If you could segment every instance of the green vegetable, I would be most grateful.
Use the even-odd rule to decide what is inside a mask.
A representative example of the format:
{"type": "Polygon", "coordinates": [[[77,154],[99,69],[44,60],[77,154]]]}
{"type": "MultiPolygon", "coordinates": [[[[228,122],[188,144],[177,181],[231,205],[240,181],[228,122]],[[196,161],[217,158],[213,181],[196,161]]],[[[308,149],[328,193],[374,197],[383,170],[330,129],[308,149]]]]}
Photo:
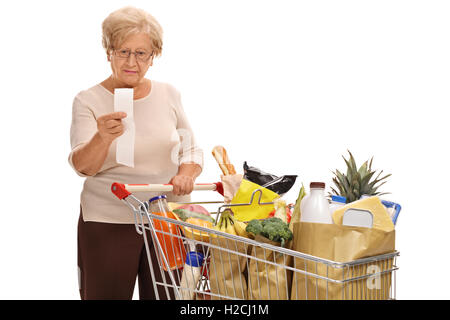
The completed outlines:
{"type": "Polygon", "coordinates": [[[250,221],[249,222],[245,230],[253,235],[262,234],[264,229],[262,224],[261,220],[257,220],[255,219],[250,221]]]}
{"type": "Polygon", "coordinates": [[[176,214],[181,220],[185,221],[189,218],[196,218],[211,222],[212,223],[214,224],[215,222],[214,218],[211,218],[213,217],[201,213],[195,212],[185,209],[174,209],[172,212],[176,214]]]}
{"type": "Polygon", "coordinates": [[[265,237],[272,241],[281,242],[281,246],[284,246],[285,243],[293,238],[293,234],[289,228],[287,223],[283,222],[280,218],[273,217],[268,219],[258,220],[254,219],[249,222],[246,228],[246,231],[254,235],[260,235],[265,237]]]}
{"type": "Polygon", "coordinates": [[[299,192],[298,198],[297,199],[293,210],[292,215],[289,226],[290,230],[293,231],[293,226],[295,222],[300,222],[301,215],[300,206],[302,199],[306,196],[306,192],[303,183],[302,186],[299,192]]]}

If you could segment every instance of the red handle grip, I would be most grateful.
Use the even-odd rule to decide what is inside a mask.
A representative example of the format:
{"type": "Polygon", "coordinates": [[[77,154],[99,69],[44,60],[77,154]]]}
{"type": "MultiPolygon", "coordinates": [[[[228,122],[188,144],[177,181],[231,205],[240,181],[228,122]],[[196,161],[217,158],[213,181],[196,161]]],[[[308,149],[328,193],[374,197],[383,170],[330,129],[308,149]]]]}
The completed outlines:
{"type": "Polygon", "coordinates": [[[125,199],[127,197],[131,194],[129,191],[127,191],[124,184],[117,183],[113,183],[111,187],[112,192],[121,200],[125,199]]]}

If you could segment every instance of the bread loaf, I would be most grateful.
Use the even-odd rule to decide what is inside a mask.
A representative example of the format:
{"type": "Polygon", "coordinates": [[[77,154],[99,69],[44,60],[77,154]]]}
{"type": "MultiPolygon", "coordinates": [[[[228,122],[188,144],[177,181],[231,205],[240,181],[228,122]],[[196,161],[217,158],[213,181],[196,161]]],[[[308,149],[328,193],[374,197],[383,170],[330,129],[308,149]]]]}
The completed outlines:
{"type": "Polygon", "coordinates": [[[212,151],[212,154],[216,160],[219,166],[222,171],[223,175],[231,175],[236,174],[235,167],[231,164],[226,151],[224,147],[222,146],[215,146],[212,151]]]}

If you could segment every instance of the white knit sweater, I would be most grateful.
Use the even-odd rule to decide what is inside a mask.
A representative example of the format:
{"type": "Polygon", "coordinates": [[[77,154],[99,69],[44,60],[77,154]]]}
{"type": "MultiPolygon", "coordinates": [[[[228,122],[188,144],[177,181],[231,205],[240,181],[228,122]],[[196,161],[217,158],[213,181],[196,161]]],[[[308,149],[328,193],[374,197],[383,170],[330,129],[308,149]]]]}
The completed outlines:
{"type": "MultiPolygon", "coordinates": [[[[81,195],[81,203],[84,221],[91,221],[115,223],[134,223],[134,218],[130,209],[111,192],[111,184],[115,182],[130,184],[168,183],[177,172],[180,164],[186,162],[194,162],[203,167],[203,152],[196,144],[193,133],[183,109],[179,92],[172,86],[166,83],[152,81],[151,92],[145,97],[134,101],[135,140],[134,155],[134,168],[116,163],[116,139],[111,145],[106,159],[100,171],[95,176],[87,176],[77,171],[73,166],[72,159],[73,152],[91,139],[97,131],[96,118],[105,114],[114,112],[114,94],[99,84],[77,94],[74,100],[70,135],[72,151],[69,156],[69,162],[79,176],[86,177],[81,195]]],[[[175,196],[170,193],[166,193],[169,201],[190,201],[190,196],[175,196]]],[[[134,194],[141,200],[146,200],[158,194],[146,192],[134,194]]]]}

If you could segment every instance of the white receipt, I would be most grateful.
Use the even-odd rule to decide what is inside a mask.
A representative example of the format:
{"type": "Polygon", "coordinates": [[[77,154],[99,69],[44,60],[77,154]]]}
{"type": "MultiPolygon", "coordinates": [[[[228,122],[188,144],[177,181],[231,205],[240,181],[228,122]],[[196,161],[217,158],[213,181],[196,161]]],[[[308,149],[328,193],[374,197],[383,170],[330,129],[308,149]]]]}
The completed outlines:
{"type": "Polygon", "coordinates": [[[125,112],[128,116],[122,120],[123,125],[124,123],[125,130],[123,134],[117,138],[116,153],[116,162],[130,167],[134,167],[134,156],[135,134],[135,128],[133,112],[133,89],[123,88],[119,88],[114,90],[114,112],[125,112]]]}

